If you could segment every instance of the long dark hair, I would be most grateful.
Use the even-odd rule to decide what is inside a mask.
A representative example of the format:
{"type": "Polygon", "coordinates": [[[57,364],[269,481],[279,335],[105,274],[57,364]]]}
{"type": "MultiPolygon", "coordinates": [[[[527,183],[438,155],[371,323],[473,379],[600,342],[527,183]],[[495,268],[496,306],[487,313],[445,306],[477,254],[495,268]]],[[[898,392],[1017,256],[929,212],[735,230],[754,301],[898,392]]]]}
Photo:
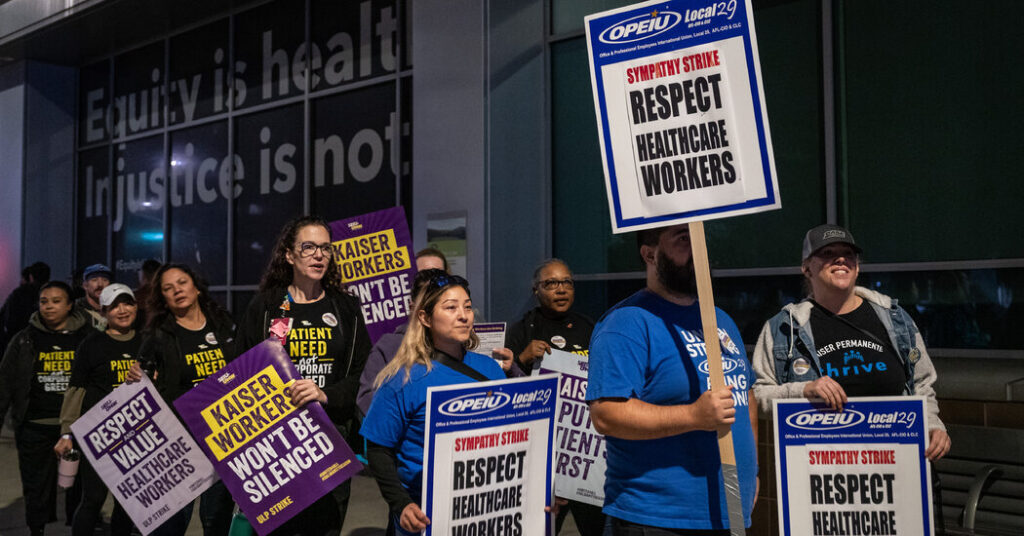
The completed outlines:
{"type": "Polygon", "coordinates": [[[161,324],[172,314],[162,294],[162,278],[165,273],[172,269],[180,270],[190,277],[194,285],[199,292],[197,301],[208,322],[212,321],[213,316],[227,314],[222,308],[211,296],[205,279],[198,275],[190,266],[180,263],[166,263],[159,267],[152,279],[152,290],[147,298],[146,307],[148,319],[145,328],[150,329],[161,324]]]}
{"type": "MultiPolygon", "coordinates": [[[[269,293],[277,289],[285,288],[293,282],[293,266],[287,261],[286,253],[295,247],[295,241],[298,233],[302,228],[313,225],[319,226],[325,229],[333,241],[331,230],[327,221],[320,217],[311,215],[293,219],[284,226],[275,244],[271,259],[260,283],[259,289],[261,293],[269,293]]],[[[332,256],[328,261],[326,270],[320,285],[326,290],[343,291],[339,266],[332,256]]]]}

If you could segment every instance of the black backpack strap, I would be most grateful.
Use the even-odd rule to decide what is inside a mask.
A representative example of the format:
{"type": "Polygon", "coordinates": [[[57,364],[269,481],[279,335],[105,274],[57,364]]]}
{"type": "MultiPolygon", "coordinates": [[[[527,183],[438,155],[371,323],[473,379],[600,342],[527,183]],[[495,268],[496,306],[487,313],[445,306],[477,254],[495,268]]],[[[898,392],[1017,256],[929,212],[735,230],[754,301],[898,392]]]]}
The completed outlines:
{"type": "Polygon", "coordinates": [[[435,350],[433,357],[435,361],[469,377],[477,381],[490,381],[490,379],[466,364],[461,360],[456,359],[440,350],[435,350]]]}

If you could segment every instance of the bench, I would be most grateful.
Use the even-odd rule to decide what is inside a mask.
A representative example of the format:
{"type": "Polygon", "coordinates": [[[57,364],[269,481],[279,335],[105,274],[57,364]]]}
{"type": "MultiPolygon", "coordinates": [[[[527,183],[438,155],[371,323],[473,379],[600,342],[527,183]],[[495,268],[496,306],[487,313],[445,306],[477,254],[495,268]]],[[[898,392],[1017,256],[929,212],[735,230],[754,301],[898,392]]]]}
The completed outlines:
{"type": "Polygon", "coordinates": [[[996,536],[1024,534],[1024,465],[958,458],[947,456],[934,464],[942,482],[942,507],[947,535],[989,535],[996,536]]]}

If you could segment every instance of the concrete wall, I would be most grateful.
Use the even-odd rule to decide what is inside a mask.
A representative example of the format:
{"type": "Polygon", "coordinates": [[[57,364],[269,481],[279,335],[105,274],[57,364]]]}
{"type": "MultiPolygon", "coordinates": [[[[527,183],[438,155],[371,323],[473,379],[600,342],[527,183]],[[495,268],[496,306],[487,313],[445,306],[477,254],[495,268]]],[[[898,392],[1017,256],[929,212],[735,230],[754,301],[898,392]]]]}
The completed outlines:
{"type": "Polygon", "coordinates": [[[489,314],[492,320],[514,322],[535,303],[530,290],[533,268],[542,260],[552,255],[550,160],[548,156],[547,70],[544,48],[544,2],[540,0],[511,2],[490,0],[488,17],[488,126],[487,130],[489,222],[487,237],[490,297],[489,314]]]}
{"type": "Polygon", "coordinates": [[[414,75],[413,80],[413,212],[414,240],[418,248],[426,244],[426,225],[429,214],[464,211],[468,214],[468,274],[476,307],[490,320],[514,322],[533,303],[529,289],[533,267],[551,253],[549,161],[547,156],[546,63],[544,53],[544,3],[540,0],[517,2],[486,2],[428,0],[412,3],[414,75]]]}
{"type": "Polygon", "coordinates": [[[19,284],[22,261],[22,225],[23,179],[26,113],[25,106],[25,62],[19,62],[0,67],[0,231],[0,296],[0,300],[5,299],[9,292],[19,284]]]}
{"type": "Polygon", "coordinates": [[[484,137],[485,116],[484,107],[485,62],[484,53],[484,8],[481,3],[469,0],[418,0],[410,3],[412,31],[412,56],[414,60],[413,93],[413,239],[417,249],[426,246],[426,225],[429,214],[464,211],[467,215],[467,274],[474,291],[474,304],[480,310],[487,301],[486,292],[481,292],[486,286],[485,230],[486,224],[484,137]]]}

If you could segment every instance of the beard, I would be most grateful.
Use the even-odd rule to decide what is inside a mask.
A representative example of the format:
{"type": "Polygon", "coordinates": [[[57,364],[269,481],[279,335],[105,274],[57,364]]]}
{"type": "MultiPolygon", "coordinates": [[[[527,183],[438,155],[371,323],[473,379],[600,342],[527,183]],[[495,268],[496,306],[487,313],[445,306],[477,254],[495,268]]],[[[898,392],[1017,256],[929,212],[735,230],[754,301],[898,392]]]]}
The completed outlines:
{"type": "Polygon", "coordinates": [[[658,281],[666,288],[676,293],[692,296],[697,296],[696,280],[692,258],[682,265],[674,263],[663,251],[658,251],[656,270],[658,281]]]}

